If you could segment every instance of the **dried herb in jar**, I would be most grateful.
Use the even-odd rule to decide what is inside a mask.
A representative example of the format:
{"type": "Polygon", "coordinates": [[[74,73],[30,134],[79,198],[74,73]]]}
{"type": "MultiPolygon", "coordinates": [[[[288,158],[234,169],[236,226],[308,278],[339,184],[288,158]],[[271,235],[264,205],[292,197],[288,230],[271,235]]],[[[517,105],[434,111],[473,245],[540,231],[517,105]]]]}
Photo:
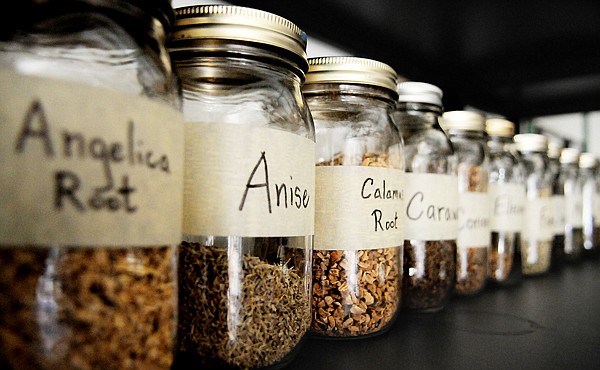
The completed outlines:
{"type": "Polygon", "coordinates": [[[252,369],[263,367],[279,362],[294,349],[309,329],[311,319],[308,292],[302,272],[303,266],[295,266],[292,257],[285,263],[273,263],[256,256],[244,254],[239,261],[229,255],[226,248],[184,242],[181,247],[180,257],[179,294],[181,298],[179,308],[179,350],[195,361],[200,361],[199,366],[252,369]],[[238,279],[232,279],[238,273],[238,279]],[[233,266],[239,264],[238,270],[233,266]]]}
{"type": "Polygon", "coordinates": [[[138,248],[116,248],[14,247],[0,249],[0,265],[4,271],[0,275],[0,346],[8,364],[17,369],[101,369],[163,369],[171,367],[174,350],[173,345],[176,332],[176,247],[138,248]]]}

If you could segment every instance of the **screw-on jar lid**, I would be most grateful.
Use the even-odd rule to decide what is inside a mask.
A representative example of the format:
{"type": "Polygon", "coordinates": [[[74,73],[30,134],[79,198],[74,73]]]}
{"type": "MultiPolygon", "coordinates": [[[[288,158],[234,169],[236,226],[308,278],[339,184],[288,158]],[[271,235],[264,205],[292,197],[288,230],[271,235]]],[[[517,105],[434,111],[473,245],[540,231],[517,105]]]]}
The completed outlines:
{"type": "Polygon", "coordinates": [[[546,153],[548,149],[548,141],[547,137],[541,134],[527,133],[522,134],[518,134],[514,136],[514,142],[515,140],[517,150],[523,152],[531,151],[542,152],[546,153]]]}
{"type": "Polygon", "coordinates": [[[561,152],[564,146],[559,141],[555,140],[549,140],[548,145],[548,157],[553,159],[557,159],[560,158],[561,152]]]}
{"type": "Polygon", "coordinates": [[[485,118],[482,114],[472,111],[448,111],[443,114],[441,122],[442,128],[446,131],[452,130],[467,131],[479,131],[483,132],[485,128],[485,118]]]}
{"type": "Polygon", "coordinates": [[[579,167],[582,168],[593,168],[597,166],[598,162],[598,160],[594,154],[589,152],[584,152],[580,154],[579,163],[579,167]]]}
{"type": "Polygon", "coordinates": [[[385,88],[396,94],[397,74],[393,68],[384,63],[366,58],[341,56],[333,56],[329,57],[308,58],[309,70],[306,76],[305,85],[313,83],[349,83],[370,85],[385,88]]]}
{"type": "Polygon", "coordinates": [[[265,11],[239,6],[215,5],[206,5],[202,6],[188,6],[175,8],[175,23],[172,29],[170,42],[171,48],[177,49],[178,42],[196,40],[226,40],[241,41],[271,46],[289,51],[299,57],[301,68],[305,73],[308,67],[306,61],[307,57],[306,53],[307,37],[305,33],[293,23],[282,17],[265,11]]]}
{"type": "Polygon", "coordinates": [[[442,99],[443,93],[441,89],[434,85],[423,82],[408,81],[404,82],[398,83],[396,90],[399,96],[398,102],[409,102],[431,104],[442,107],[442,99]]]}
{"type": "Polygon", "coordinates": [[[562,149],[560,157],[560,163],[569,164],[578,164],[579,160],[580,152],[581,151],[575,148],[568,148],[570,147],[562,149]]]}
{"type": "Polygon", "coordinates": [[[514,126],[515,126],[513,122],[505,119],[499,118],[488,118],[485,123],[486,131],[488,135],[496,136],[509,137],[513,137],[514,133],[514,126]]]}

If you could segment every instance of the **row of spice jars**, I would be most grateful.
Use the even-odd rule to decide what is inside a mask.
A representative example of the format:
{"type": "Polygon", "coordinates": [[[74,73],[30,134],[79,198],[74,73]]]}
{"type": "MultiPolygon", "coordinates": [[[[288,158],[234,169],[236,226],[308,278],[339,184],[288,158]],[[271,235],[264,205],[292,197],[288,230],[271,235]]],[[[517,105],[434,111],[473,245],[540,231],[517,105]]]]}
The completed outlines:
{"type": "MultiPolygon", "coordinates": [[[[257,368],[290,362],[309,332],[326,337],[366,337],[389,329],[404,303],[408,309],[440,310],[454,291],[468,295],[480,290],[486,275],[490,234],[489,203],[483,201],[490,177],[481,130],[460,122],[446,136],[439,126],[442,115],[441,90],[429,84],[397,84],[397,73],[385,63],[358,57],[306,58],[306,33],[284,18],[254,9],[230,6],[190,6],[177,9],[169,41],[164,43],[173,18],[168,1],[81,1],[72,9],[58,1],[25,6],[28,22],[3,33],[0,51],[5,92],[4,119],[2,149],[9,171],[3,177],[3,204],[10,205],[0,227],[2,264],[9,272],[2,279],[2,354],[9,366],[21,368],[169,368],[177,351],[177,360],[207,367],[257,368]],[[19,168],[32,168],[22,177],[19,168]]],[[[445,122],[463,121],[466,112],[448,112],[445,122]]]]}

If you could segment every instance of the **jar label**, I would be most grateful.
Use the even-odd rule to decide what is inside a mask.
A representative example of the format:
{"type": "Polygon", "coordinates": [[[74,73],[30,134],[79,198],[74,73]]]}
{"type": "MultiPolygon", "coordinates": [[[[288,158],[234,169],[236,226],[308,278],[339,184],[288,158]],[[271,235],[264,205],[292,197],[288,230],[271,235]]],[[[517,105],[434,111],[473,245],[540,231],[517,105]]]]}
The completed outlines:
{"type": "Polygon", "coordinates": [[[554,235],[565,235],[565,226],[566,222],[565,213],[565,197],[562,195],[553,195],[551,199],[552,199],[553,212],[552,217],[552,229],[554,235]]]}
{"type": "Polygon", "coordinates": [[[361,250],[394,247],[404,245],[404,220],[403,209],[404,204],[403,171],[398,169],[366,166],[316,166],[316,175],[315,246],[315,250],[361,250]]]}
{"type": "Polygon", "coordinates": [[[458,233],[458,181],[456,175],[413,173],[405,173],[405,191],[406,197],[404,215],[406,222],[405,238],[415,240],[456,240],[458,233]]]}
{"type": "Polygon", "coordinates": [[[491,239],[491,225],[490,221],[491,213],[491,204],[488,192],[465,192],[458,195],[458,230],[457,247],[468,248],[489,247],[491,239]]]}
{"type": "Polygon", "coordinates": [[[0,98],[2,105],[0,116],[0,159],[3,169],[0,178],[0,202],[3,211],[0,220],[0,245],[7,245],[131,246],[177,244],[181,241],[181,226],[183,171],[183,139],[184,127],[181,113],[165,104],[138,97],[75,83],[17,75],[12,71],[0,70],[0,98]]]}
{"type": "Polygon", "coordinates": [[[492,205],[491,230],[498,232],[520,232],[523,227],[526,200],[525,185],[514,183],[499,182],[490,184],[488,189],[492,205]]]}
{"type": "Polygon", "coordinates": [[[583,207],[582,203],[583,201],[582,196],[581,189],[577,188],[578,189],[573,189],[573,192],[569,194],[565,194],[565,222],[575,228],[583,228],[583,207]]]}
{"type": "Polygon", "coordinates": [[[525,226],[522,234],[523,240],[529,241],[530,245],[536,245],[541,242],[551,241],[554,235],[553,228],[553,219],[555,216],[554,206],[555,208],[555,201],[554,197],[544,197],[542,198],[528,199],[526,204],[525,213],[525,226]]]}
{"type": "Polygon", "coordinates": [[[305,236],[314,234],[315,170],[314,162],[315,144],[311,140],[292,133],[270,128],[216,123],[190,123],[186,124],[185,154],[184,215],[183,232],[187,235],[205,235],[255,237],[286,236],[305,236]]]}

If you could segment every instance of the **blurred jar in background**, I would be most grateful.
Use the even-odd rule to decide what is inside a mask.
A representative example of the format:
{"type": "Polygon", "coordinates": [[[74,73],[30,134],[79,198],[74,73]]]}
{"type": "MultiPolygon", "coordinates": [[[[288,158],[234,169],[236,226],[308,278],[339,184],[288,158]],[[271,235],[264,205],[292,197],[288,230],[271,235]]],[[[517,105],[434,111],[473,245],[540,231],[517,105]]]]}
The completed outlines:
{"type": "Polygon", "coordinates": [[[579,174],[582,186],[582,195],[583,239],[583,254],[586,258],[593,257],[597,257],[599,253],[598,247],[600,244],[600,234],[598,224],[600,224],[596,210],[600,201],[598,197],[600,190],[599,185],[596,179],[596,175],[598,171],[598,161],[593,153],[585,152],[580,154],[579,165],[579,174]]]}
{"type": "Polygon", "coordinates": [[[470,111],[450,111],[443,114],[442,127],[448,135],[454,147],[457,158],[458,196],[457,274],[457,280],[455,286],[455,292],[459,295],[473,295],[482,291],[485,286],[487,278],[488,253],[490,246],[490,226],[491,207],[488,190],[489,184],[489,172],[488,167],[489,157],[485,140],[485,117],[478,113],[470,111]]]}
{"type": "Polygon", "coordinates": [[[549,139],[547,152],[548,158],[548,169],[547,173],[552,184],[552,198],[553,208],[552,229],[553,231],[551,269],[553,271],[560,271],[564,262],[564,241],[565,233],[564,229],[565,219],[564,209],[565,205],[564,194],[564,188],[559,185],[560,163],[560,158],[561,152],[564,147],[563,142],[556,139],[549,139]]]}
{"type": "Polygon", "coordinates": [[[558,183],[564,192],[564,233],[565,237],[564,242],[564,258],[566,262],[572,263],[580,261],[583,249],[583,222],[582,199],[582,183],[579,174],[579,161],[580,151],[575,148],[565,148],[561,151],[560,162],[561,166],[559,172],[558,183]]]}
{"type": "Polygon", "coordinates": [[[439,122],[443,113],[442,100],[442,91],[436,86],[422,82],[401,82],[397,87],[399,98],[393,113],[393,117],[403,139],[406,166],[405,183],[405,207],[406,223],[404,247],[403,308],[413,311],[437,311],[444,308],[453,291],[456,277],[456,241],[458,233],[458,192],[456,170],[456,159],[451,142],[440,126],[439,122]]]}
{"type": "Polygon", "coordinates": [[[509,146],[513,144],[514,128],[514,123],[504,119],[492,118],[486,120],[486,132],[488,136],[487,144],[490,158],[489,163],[490,181],[489,190],[492,207],[491,222],[491,245],[488,257],[488,278],[493,283],[501,285],[518,282],[521,276],[521,262],[520,255],[521,233],[523,226],[525,207],[525,190],[523,165],[516,155],[512,153],[509,146]]]}
{"type": "Polygon", "coordinates": [[[526,190],[525,221],[521,241],[522,272],[524,276],[533,276],[545,274],[549,271],[551,260],[553,231],[552,227],[553,217],[552,182],[548,172],[548,141],[546,136],[539,134],[528,133],[515,135],[514,138],[524,166],[526,190]]]}

